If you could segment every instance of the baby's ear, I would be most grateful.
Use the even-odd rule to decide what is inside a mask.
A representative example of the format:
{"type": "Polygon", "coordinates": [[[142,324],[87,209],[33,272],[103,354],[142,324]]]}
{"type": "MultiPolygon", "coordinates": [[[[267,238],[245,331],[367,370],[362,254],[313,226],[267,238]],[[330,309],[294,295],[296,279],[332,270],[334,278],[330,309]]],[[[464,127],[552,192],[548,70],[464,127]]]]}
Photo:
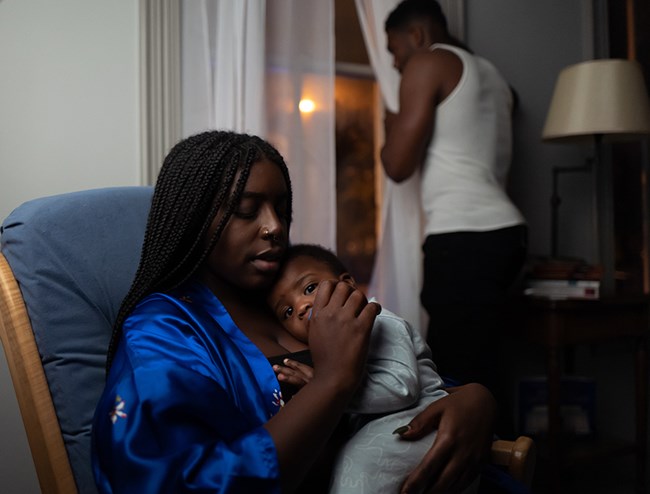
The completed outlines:
{"type": "Polygon", "coordinates": [[[357,288],[356,283],[354,279],[350,273],[346,272],[339,276],[339,281],[343,281],[349,284],[354,288],[356,289],[357,288]]]}

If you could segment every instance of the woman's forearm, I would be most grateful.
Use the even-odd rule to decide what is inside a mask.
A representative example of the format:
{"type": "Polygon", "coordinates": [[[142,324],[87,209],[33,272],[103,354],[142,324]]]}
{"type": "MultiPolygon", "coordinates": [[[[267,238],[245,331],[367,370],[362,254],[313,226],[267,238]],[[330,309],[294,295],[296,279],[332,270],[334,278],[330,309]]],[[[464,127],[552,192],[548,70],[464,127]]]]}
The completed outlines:
{"type": "Polygon", "coordinates": [[[303,387],[265,426],[275,443],[279,461],[283,492],[293,492],[303,479],[331,437],[343,414],[352,395],[352,390],[342,386],[331,379],[319,379],[315,377],[311,382],[303,387]]]}

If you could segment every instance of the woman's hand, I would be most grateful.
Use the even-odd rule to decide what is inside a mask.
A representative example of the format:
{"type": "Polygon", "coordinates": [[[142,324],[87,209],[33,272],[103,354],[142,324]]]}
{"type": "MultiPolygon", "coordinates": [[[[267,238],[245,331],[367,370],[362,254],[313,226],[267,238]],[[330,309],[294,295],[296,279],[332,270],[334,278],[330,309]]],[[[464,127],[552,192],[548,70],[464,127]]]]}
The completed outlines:
{"type": "Polygon", "coordinates": [[[438,432],[434,443],[421,462],[409,475],[402,485],[400,492],[402,494],[426,491],[430,494],[445,492],[460,492],[471,484],[478,474],[482,463],[487,459],[493,437],[493,429],[497,408],[495,399],[486,387],[475,383],[448,389],[450,395],[433,403],[415,417],[400,435],[404,440],[417,440],[437,428],[438,432]]]}
{"type": "Polygon", "coordinates": [[[380,311],[380,305],[368,302],[364,294],[346,282],[323,281],[319,285],[314,301],[310,322],[308,343],[314,365],[314,378],[324,379],[336,384],[342,391],[353,392],[359,384],[364,370],[372,327],[376,316],[380,311]]]}
{"type": "Polygon", "coordinates": [[[313,368],[298,361],[286,358],[283,362],[284,365],[277,364],[273,366],[273,369],[276,374],[279,381],[285,382],[297,387],[301,388],[312,380],[313,376],[313,368]]]}
{"type": "Polygon", "coordinates": [[[274,415],[265,425],[276,446],[282,481],[283,492],[293,492],[302,480],[307,470],[324,450],[362,377],[368,350],[370,336],[374,320],[380,309],[377,303],[368,303],[364,295],[346,282],[323,281],[319,283],[313,306],[309,327],[309,346],[314,366],[312,380],[287,402],[281,412],[274,415]]]}

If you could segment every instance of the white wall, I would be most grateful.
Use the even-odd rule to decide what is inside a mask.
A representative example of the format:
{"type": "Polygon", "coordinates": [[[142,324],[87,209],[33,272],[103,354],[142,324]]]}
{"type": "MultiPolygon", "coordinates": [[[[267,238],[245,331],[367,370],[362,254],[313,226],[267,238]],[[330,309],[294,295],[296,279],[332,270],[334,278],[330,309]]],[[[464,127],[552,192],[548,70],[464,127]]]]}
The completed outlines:
{"type": "MultiPolygon", "coordinates": [[[[0,0],[0,219],[4,218],[14,207],[31,198],[82,189],[116,185],[138,185],[140,180],[139,149],[139,78],[138,73],[139,29],[138,2],[134,0],[0,0]]],[[[4,353],[0,351],[0,490],[5,494],[21,494],[39,491],[34,469],[4,358],[4,353]]]]}
{"type": "MultiPolygon", "coordinates": [[[[542,131],[557,76],[565,67],[593,57],[592,22],[590,6],[592,0],[567,1],[563,0],[466,0],[467,20],[467,41],[472,50],[494,62],[519,95],[519,108],[515,116],[515,137],[513,163],[510,176],[510,193],[526,218],[529,226],[530,255],[550,255],[551,182],[553,166],[576,166],[584,164],[591,150],[575,145],[547,143],[541,140],[542,131]]],[[[592,205],[592,176],[588,174],[570,174],[562,176],[559,192],[562,198],[559,227],[559,247],[561,255],[579,257],[595,262],[597,254],[592,205]]]]}
{"type": "Polygon", "coordinates": [[[131,0],[62,0],[55,2],[44,0],[2,0],[0,6],[0,216],[4,218],[15,206],[29,198],[86,188],[114,185],[135,185],[139,182],[138,59],[138,2],[131,0]]]}

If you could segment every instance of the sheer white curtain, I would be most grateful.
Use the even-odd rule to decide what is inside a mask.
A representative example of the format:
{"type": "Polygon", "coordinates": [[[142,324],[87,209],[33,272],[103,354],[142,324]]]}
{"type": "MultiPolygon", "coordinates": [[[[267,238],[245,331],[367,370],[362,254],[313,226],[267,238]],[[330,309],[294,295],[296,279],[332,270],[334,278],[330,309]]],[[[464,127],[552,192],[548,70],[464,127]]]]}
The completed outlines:
{"type": "Polygon", "coordinates": [[[319,243],[332,249],[336,249],[336,202],[335,117],[334,83],[335,78],[334,17],[333,0],[269,0],[267,12],[267,97],[268,137],[286,157],[291,173],[294,197],[294,222],[292,228],[292,240],[319,243]],[[298,103],[302,98],[314,101],[315,109],[310,114],[298,111],[298,103]]]}
{"type": "MultiPolygon", "coordinates": [[[[422,225],[420,203],[420,182],[419,171],[406,181],[397,184],[384,175],[381,214],[380,232],[375,263],[369,289],[369,295],[374,296],[387,308],[403,317],[425,334],[426,330],[427,317],[420,304],[419,296],[422,284],[422,225]]],[[[398,4],[400,0],[355,0],[362,31],[372,67],[379,85],[385,107],[395,113],[398,108],[399,75],[392,65],[392,58],[387,50],[384,29],[384,21],[389,12],[398,4]]]]}
{"type": "Polygon", "coordinates": [[[208,129],[227,129],[265,135],[264,94],[264,65],[266,0],[184,0],[182,4],[182,49],[181,53],[182,81],[183,135],[187,136],[208,129]]]}
{"type": "Polygon", "coordinates": [[[182,0],[182,80],[183,132],[185,136],[208,129],[228,129],[261,135],[274,144],[286,159],[290,170],[294,195],[294,219],[291,236],[293,242],[309,241],[336,248],[336,202],[334,122],[334,33],[333,0],[182,0]],[[301,113],[298,108],[299,101],[305,98],[312,100],[315,106],[312,113],[301,113]]]}

